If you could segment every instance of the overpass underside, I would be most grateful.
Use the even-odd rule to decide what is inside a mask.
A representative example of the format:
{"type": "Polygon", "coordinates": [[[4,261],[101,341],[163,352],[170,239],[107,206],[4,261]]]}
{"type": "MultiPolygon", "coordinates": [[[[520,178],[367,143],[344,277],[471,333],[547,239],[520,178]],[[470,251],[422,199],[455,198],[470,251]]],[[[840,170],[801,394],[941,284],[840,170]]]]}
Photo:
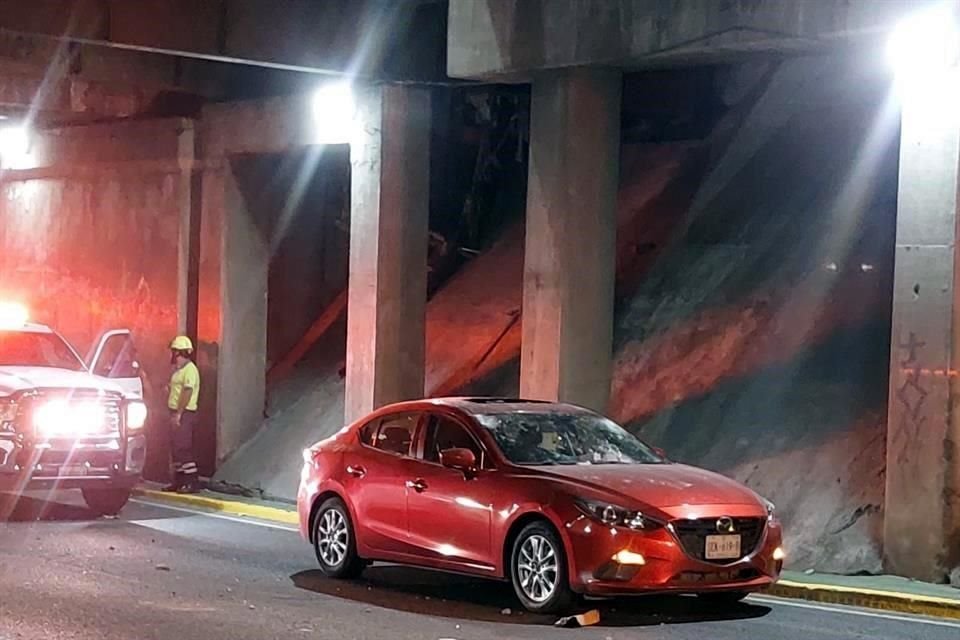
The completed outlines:
{"type": "MultiPolygon", "coordinates": [[[[530,85],[529,153],[520,330],[520,394],[574,402],[603,410],[609,407],[613,368],[618,180],[620,173],[623,74],[644,69],[749,64],[793,56],[823,55],[875,62],[895,20],[924,3],[862,0],[817,4],[776,0],[649,2],[638,0],[455,0],[405,3],[401,11],[389,3],[309,2],[193,2],[107,3],[48,1],[45,14],[27,15],[18,2],[0,3],[0,34],[15,44],[0,96],[11,116],[39,112],[50,126],[162,112],[181,119],[169,132],[161,163],[126,147],[114,163],[168,176],[177,186],[169,204],[170,226],[177,230],[167,308],[173,310],[175,328],[198,335],[205,372],[217,380],[207,404],[215,409],[217,465],[232,456],[261,429],[267,390],[270,261],[274,251],[272,221],[259,219],[243,166],[250,156],[309,151],[313,147],[310,94],[288,88],[306,88],[333,74],[355,75],[361,132],[342,156],[349,159],[349,272],[346,287],[345,422],[379,406],[425,393],[427,264],[431,163],[431,115],[447,91],[435,44],[445,42],[446,71],[452,79],[530,85]],[[236,66],[259,68],[264,91],[248,100],[236,66]],[[158,108],[159,96],[175,97],[158,108]]],[[[942,579],[960,560],[960,432],[955,415],[956,203],[960,126],[915,106],[903,114],[886,443],[883,546],[888,570],[924,579],[942,579]]],[[[118,169],[100,162],[79,170],[60,134],[51,133],[48,153],[30,166],[5,173],[5,185],[118,169]]],[[[122,147],[98,124],[103,148],[122,147]]]]}

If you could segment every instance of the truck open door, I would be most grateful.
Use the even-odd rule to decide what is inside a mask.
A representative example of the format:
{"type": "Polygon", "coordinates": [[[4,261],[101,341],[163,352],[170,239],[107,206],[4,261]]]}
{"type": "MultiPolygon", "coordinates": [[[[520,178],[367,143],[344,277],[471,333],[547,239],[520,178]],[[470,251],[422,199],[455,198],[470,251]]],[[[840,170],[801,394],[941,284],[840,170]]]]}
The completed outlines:
{"type": "Polygon", "coordinates": [[[110,379],[120,386],[127,398],[143,399],[143,384],[140,375],[140,364],[138,360],[131,332],[126,329],[116,329],[105,332],[98,341],[87,364],[91,372],[95,375],[110,379]]]}

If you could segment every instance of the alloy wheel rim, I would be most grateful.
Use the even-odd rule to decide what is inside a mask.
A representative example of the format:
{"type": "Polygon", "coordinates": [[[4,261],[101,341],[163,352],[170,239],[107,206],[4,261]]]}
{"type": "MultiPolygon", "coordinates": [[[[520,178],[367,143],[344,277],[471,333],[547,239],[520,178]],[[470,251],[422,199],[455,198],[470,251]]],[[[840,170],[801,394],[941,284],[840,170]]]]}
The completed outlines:
{"type": "Polygon", "coordinates": [[[521,545],[517,560],[517,574],[520,588],[524,595],[532,601],[539,604],[548,600],[556,591],[559,579],[558,554],[552,543],[545,537],[541,535],[530,535],[521,545]]]}
{"type": "Polygon", "coordinates": [[[346,557],[348,545],[348,532],[345,518],[337,509],[330,509],[321,514],[318,526],[318,551],[324,563],[334,567],[340,565],[346,557]]]}

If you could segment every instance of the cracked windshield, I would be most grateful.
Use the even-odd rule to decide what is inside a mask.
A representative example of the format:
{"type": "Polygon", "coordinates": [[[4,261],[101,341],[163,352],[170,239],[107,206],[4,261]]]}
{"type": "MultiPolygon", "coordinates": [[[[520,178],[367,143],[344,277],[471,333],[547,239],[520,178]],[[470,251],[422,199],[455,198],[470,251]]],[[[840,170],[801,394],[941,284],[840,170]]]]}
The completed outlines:
{"type": "Polygon", "coordinates": [[[589,414],[523,413],[478,415],[479,422],[492,434],[506,457],[515,464],[532,465],[571,464],[660,464],[664,460],[651,449],[611,420],[589,414]]]}

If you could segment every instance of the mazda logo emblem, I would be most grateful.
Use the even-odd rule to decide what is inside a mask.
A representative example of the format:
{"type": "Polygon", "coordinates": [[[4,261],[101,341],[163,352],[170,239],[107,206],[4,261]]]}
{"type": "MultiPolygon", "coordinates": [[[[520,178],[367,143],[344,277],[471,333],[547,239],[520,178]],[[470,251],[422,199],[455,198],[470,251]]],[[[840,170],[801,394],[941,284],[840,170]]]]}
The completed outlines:
{"type": "Polygon", "coordinates": [[[716,523],[716,530],[721,533],[734,533],[735,530],[735,526],[732,518],[724,516],[718,519],[716,523]]]}

